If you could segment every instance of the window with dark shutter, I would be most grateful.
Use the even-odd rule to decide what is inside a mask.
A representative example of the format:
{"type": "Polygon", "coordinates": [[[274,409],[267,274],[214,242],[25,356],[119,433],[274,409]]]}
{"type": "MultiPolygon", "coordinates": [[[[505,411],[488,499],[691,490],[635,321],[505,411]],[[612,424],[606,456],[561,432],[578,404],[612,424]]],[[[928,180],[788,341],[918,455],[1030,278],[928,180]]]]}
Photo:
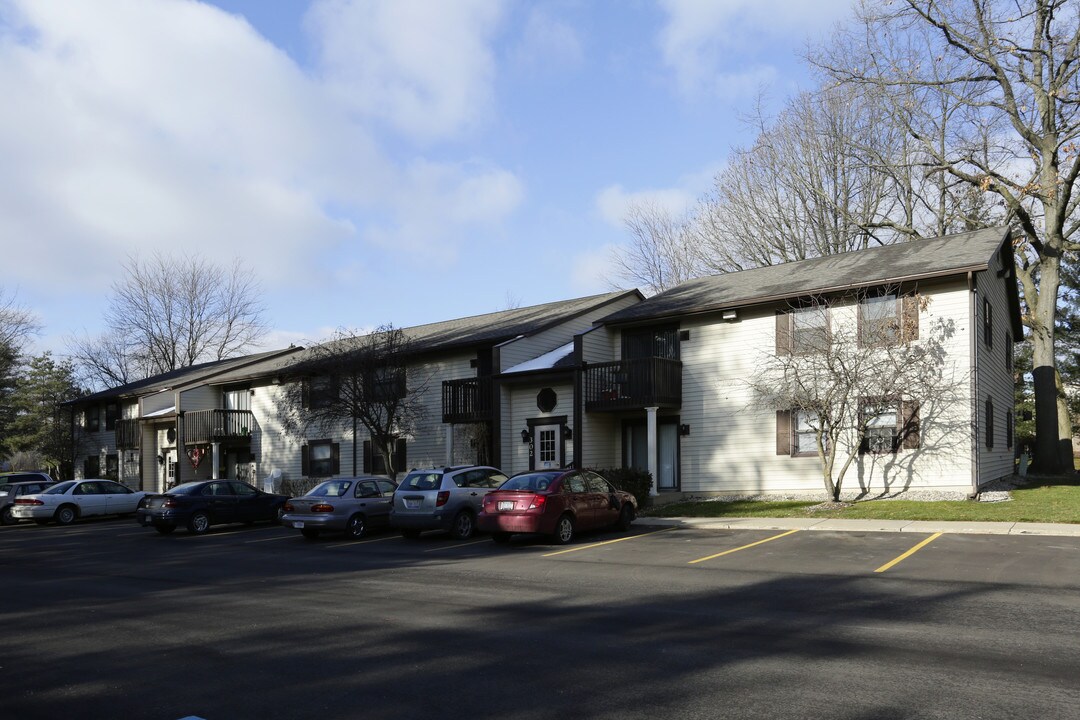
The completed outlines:
{"type": "Polygon", "coordinates": [[[1012,337],[1010,332],[1005,332],[1005,346],[1004,350],[1005,354],[1006,371],[1012,372],[1013,368],[1013,346],[1012,337]]]}
{"type": "Polygon", "coordinates": [[[1006,440],[1008,449],[1012,449],[1014,440],[1014,418],[1012,410],[1006,412],[1006,440]]]}
{"type": "Polygon", "coordinates": [[[993,327],[992,306],[987,298],[984,298],[983,307],[983,318],[984,342],[987,347],[992,349],[993,345],[993,327]]]}
{"type": "Polygon", "coordinates": [[[784,311],[777,311],[776,318],[775,347],[776,356],[785,356],[791,354],[791,316],[790,312],[784,311]]]}
{"type": "Polygon", "coordinates": [[[993,403],[992,398],[987,398],[985,406],[985,444],[988,449],[994,448],[994,420],[993,403]]]}
{"type": "Polygon", "coordinates": [[[105,407],[105,427],[106,431],[113,431],[115,428],[116,422],[118,418],[119,410],[117,403],[108,403],[105,407]]]}
{"type": "Polygon", "coordinates": [[[338,474],[340,470],[340,459],[339,444],[326,440],[311,441],[306,447],[302,460],[307,460],[302,463],[306,466],[303,471],[305,476],[316,477],[327,477],[338,474]]]}

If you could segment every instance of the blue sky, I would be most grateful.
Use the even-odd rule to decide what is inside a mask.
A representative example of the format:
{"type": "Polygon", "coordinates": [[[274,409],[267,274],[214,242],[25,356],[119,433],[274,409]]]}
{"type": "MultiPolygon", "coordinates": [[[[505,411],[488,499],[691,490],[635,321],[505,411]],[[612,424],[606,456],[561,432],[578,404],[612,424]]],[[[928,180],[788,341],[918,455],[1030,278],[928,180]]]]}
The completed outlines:
{"type": "Polygon", "coordinates": [[[272,347],[316,339],[339,327],[407,326],[606,291],[611,288],[610,254],[628,239],[621,222],[628,202],[646,197],[679,211],[706,190],[732,147],[752,140],[741,121],[764,90],[773,105],[814,82],[798,58],[807,43],[849,16],[849,0],[662,0],[511,2],[488,0],[279,1],[251,0],[0,0],[0,83],[10,101],[0,120],[0,224],[4,271],[0,285],[37,313],[45,328],[35,348],[63,351],[65,336],[99,330],[109,288],[128,253],[166,251],[228,263],[241,256],[263,285],[272,347]]]}

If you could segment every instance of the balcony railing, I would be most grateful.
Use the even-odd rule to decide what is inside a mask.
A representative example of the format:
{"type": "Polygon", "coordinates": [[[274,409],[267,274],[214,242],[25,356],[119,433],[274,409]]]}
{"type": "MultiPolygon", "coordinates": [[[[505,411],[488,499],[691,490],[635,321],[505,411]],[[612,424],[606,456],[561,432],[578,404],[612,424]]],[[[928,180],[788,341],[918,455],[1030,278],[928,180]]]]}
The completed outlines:
{"type": "Polygon", "coordinates": [[[118,449],[125,450],[138,449],[141,445],[141,431],[138,419],[123,419],[116,421],[115,429],[116,437],[116,445],[118,449]]]}
{"type": "Polygon", "coordinates": [[[184,414],[184,441],[186,445],[192,445],[246,438],[250,437],[254,424],[253,412],[245,410],[235,410],[214,409],[210,410],[190,411],[184,414]]]}
{"type": "Polygon", "coordinates": [[[583,392],[586,411],[612,411],[636,409],[653,406],[668,408],[677,408],[681,406],[682,379],[682,361],[653,357],[648,358],[589,364],[583,369],[583,392]]]}
{"type": "Polygon", "coordinates": [[[482,377],[457,380],[442,381],[442,411],[444,423],[482,422],[492,419],[492,382],[490,377],[482,377]]]}

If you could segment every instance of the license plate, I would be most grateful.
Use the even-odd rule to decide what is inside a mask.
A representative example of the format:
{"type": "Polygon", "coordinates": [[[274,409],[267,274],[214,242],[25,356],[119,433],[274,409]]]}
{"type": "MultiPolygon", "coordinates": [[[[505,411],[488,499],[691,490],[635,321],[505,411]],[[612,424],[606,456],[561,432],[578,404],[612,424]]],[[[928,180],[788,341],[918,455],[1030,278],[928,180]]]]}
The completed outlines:
{"type": "Polygon", "coordinates": [[[303,529],[305,525],[303,521],[294,521],[292,525],[293,529],[303,529]]]}
{"type": "Polygon", "coordinates": [[[498,504],[498,511],[510,511],[514,509],[515,502],[511,501],[499,501],[498,504]]]}
{"type": "Polygon", "coordinates": [[[405,507],[408,509],[416,509],[420,507],[421,501],[418,499],[405,499],[405,507]]]}

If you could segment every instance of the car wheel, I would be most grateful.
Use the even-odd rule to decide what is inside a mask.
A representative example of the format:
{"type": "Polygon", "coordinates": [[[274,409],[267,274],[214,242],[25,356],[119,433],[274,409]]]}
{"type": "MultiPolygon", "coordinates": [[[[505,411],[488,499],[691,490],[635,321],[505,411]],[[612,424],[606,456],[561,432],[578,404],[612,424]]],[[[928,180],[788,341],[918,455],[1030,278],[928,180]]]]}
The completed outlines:
{"type": "Polygon", "coordinates": [[[187,524],[188,531],[193,534],[203,534],[207,532],[210,526],[210,519],[207,513],[200,511],[193,514],[190,518],[187,524]]]}
{"type": "Polygon", "coordinates": [[[402,536],[408,539],[415,539],[419,538],[421,534],[421,530],[411,529],[402,529],[401,532],[402,536]]]}
{"type": "Polygon", "coordinates": [[[562,545],[568,544],[573,538],[574,532],[574,525],[573,518],[568,514],[564,514],[558,520],[556,524],[555,531],[552,537],[555,544],[562,545]]]}
{"type": "Polygon", "coordinates": [[[18,519],[13,516],[12,509],[10,505],[3,508],[2,512],[0,512],[0,524],[5,525],[12,525],[18,523],[18,519]]]}
{"type": "Polygon", "coordinates": [[[176,525],[155,525],[154,528],[159,534],[166,535],[172,534],[176,529],[176,525]]]}
{"type": "Polygon", "coordinates": [[[275,524],[280,524],[285,513],[283,505],[279,505],[276,509],[274,518],[272,522],[275,524]]]}
{"type": "Polygon", "coordinates": [[[497,532],[492,534],[492,538],[495,542],[501,544],[505,544],[509,543],[512,534],[505,532],[497,532]]]}
{"type": "Polygon", "coordinates": [[[472,537],[475,531],[475,520],[473,516],[470,512],[463,510],[455,516],[451,530],[451,534],[454,539],[461,540],[466,540],[472,537]]]}
{"type": "Polygon", "coordinates": [[[348,538],[353,539],[359,539],[363,537],[366,531],[366,524],[364,516],[358,513],[350,517],[346,525],[345,533],[348,538]]]}
{"type": "Polygon", "coordinates": [[[74,506],[68,505],[62,505],[55,513],[54,518],[57,523],[61,525],[69,525],[77,518],[78,514],[74,506]]]}
{"type": "Polygon", "coordinates": [[[309,540],[315,540],[319,538],[320,532],[318,529],[308,528],[302,528],[301,533],[303,537],[309,540]]]}
{"type": "Polygon", "coordinates": [[[628,503],[624,503],[617,522],[617,528],[624,531],[629,530],[634,519],[634,511],[632,506],[628,503]]]}

